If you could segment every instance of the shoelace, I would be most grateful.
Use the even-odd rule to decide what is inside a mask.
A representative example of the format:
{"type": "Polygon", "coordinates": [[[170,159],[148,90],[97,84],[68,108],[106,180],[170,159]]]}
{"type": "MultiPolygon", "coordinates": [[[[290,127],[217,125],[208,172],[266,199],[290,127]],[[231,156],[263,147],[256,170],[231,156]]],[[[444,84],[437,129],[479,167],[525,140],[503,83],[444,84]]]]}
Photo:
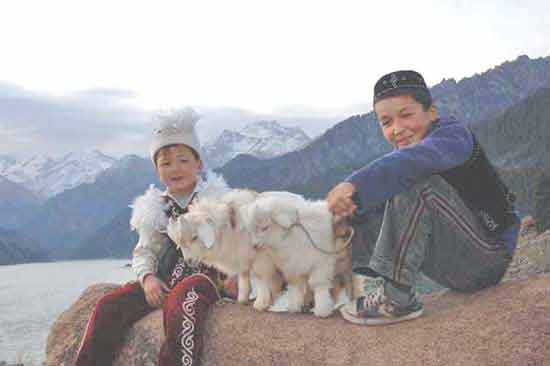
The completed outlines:
{"type": "Polygon", "coordinates": [[[380,285],[377,289],[371,292],[364,297],[364,301],[363,305],[365,309],[370,309],[378,307],[383,301],[384,295],[384,287],[380,285]]]}

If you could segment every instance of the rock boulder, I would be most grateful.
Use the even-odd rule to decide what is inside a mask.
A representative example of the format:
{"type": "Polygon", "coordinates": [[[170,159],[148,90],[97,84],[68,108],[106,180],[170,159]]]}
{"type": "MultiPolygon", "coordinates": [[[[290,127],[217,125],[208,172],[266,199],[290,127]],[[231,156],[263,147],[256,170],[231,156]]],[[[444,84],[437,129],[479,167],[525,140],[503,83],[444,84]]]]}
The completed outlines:
{"type": "MultiPolygon", "coordinates": [[[[544,274],[533,276],[525,280],[513,280],[474,294],[445,292],[425,297],[426,315],[416,320],[388,326],[366,327],[349,324],[337,314],[328,319],[319,319],[310,314],[260,313],[247,306],[232,304],[218,305],[214,307],[207,321],[203,365],[241,366],[246,365],[420,365],[541,365],[550,358],[550,276],[544,274]]],[[[58,318],[51,330],[47,344],[46,366],[72,365],[87,318],[96,300],[105,293],[113,289],[113,285],[98,285],[88,288],[76,302],[58,318]]],[[[136,323],[128,334],[115,362],[116,366],[155,365],[157,352],[162,340],[162,312],[156,311],[136,323]]]]}
{"type": "MultiPolygon", "coordinates": [[[[260,313],[247,306],[233,304],[215,305],[207,319],[203,366],[284,365],[328,365],[332,366],[371,365],[544,365],[550,358],[550,253],[550,231],[521,241],[502,284],[470,295],[445,291],[423,297],[426,315],[414,321],[380,327],[364,327],[348,323],[337,314],[328,319],[319,319],[310,314],[260,313]]],[[[102,295],[114,289],[115,285],[100,284],[89,287],[71,307],[60,316],[52,327],[47,342],[46,366],[73,366],[81,337],[94,304],[102,295]]],[[[115,361],[116,366],[144,366],[156,364],[156,355],[163,339],[162,313],[159,309],[137,322],[128,332],[115,361]]]]}

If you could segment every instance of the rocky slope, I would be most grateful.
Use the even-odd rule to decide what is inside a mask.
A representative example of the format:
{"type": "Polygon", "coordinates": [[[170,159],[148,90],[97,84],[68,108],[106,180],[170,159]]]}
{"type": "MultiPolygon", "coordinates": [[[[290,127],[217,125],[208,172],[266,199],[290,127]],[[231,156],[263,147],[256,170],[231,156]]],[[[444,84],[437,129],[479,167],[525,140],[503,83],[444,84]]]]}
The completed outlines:
{"type": "MultiPolygon", "coordinates": [[[[550,357],[550,296],[550,232],[524,239],[504,282],[495,287],[471,294],[444,291],[423,297],[427,313],[417,320],[382,327],[363,327],[348,323],[336,314],[327,319],[320,319],[311,315],[280,313],[258,313],[249,306],[229,304],[215,306],[207,321],[203,365],[239,366],[244,365],[420,365],[543,365],[550,357]]],[[[111,285],[94,285],[87,289],[75,303],[57,319],[50,332],[47,343],[46,366],[73,365],[75,355],[90,312],[98,298],[117,286],[111,285]]],[[[162,338],[162,310],[157,310],[139,321],[130,329],[113,365],[154,365],[162,338]]]]}
{"type": "Polygon", "coordinates": [[[73,259],[89,259],[112,258],[131,258],[133,250],[138,240],[138,236],[136,232],[132,231],[129,224],[131,213],[131,209],[128,206],[119,213],[106,225],[95,231],[88,237],[81,241],[78,246],[71,251],[69,257],[73,259]]]}
{"type": "Polygon", "coordinates": [[[0,176],[0,228],[15,228],[35,214],[35,213],[43,202],[40,198],[20,184],[11,181],[4,177],[0,176]]]}
{"type": "Polygon", "coordinates": [[[94,183],[83,184],[60,194],[47,201],[25,224],[28,229],[28,234],[32,239],[47,238],[47,245],[54,258],[64,258],[85,239],[89,238],[99,229],[107,225],[126,207],[152,183],[158,184],[158,180],[149,160],[134,156],[127,156],[117,162],[98,176],[94,183]]]}
{"type": "Polygon", "coordinates": [[[0,228],[0,265],[7,265],[25,263],[43,261],[48,261],[48,256],[44,250],[37,244],[20,233],[13,230],[4,229],[0,228]]]}
{"type": "Polygon", "coordinates": [[[539,231],[543,231],[550,230],[550,170],[545,170],[540,176],[535,185],[534,190],[534,205],[532,212],[534,217],[536,221],[536,226],[539,231]]]}
{"type": "Polygon", "coordinates": [[[550,131],[548,127],[550,123],[550,88],[543,88],[497,116],[486,120],[472,126],[473,131],[485,149],[489,157],[499,169],[504,180],[516,194],[517,198],[516,204],[518,209],[525,213],[533,212],[535,186],[543,173],[550,170],[550,131]]]}
{"type": "Polygon", "coordinates": [[[442,114],[454,116],[460,120],[473,123],[480,122],[515,104],[541,88],[550,86],[550,57],[532,59],[525,55],[521,55],[515,60],[505,62],[480,74],[457,81],[453,79],[447,79],[430,89],[442,114]]]}

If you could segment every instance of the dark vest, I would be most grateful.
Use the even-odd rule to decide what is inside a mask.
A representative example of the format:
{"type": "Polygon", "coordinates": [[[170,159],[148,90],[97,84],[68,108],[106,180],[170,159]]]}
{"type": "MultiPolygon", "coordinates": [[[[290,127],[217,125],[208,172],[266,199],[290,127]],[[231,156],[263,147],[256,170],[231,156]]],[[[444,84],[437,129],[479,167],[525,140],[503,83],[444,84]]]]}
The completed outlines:
{"type": "Polygon", "coordinates": [[[514,223],[518,220],[514,207],[515,196],[508,189],[502,181],[495,169],[489,161],[481,146],[473,135],[473,141],[474,145],[472,154],[468,161],[457,167],[439,174],[440,176],[456,190],[465,203],[479,218],[488,233],[493,234],[501,234],[514,223]]]}
{"type": "MultiPolygon", "coordinates": [[[[182,257],[181,251],[178,250],[177,247],[167,234],[163,233],[162,235],[164,243],[163,244],[163,248],[160,254],[157,269],[157,276],[165,281],[170,277],[175,266],[179,262],[182,257]]],[[[172,217],[177,218],[178,216],[187,212],[187,208],[182,209],[173,199],[167,196],[162,197],[167,205],[167,207],[163,213],[168,217],[172,217]]]]}
{"type": "MultiPolygon", "coordinates": [[[[156,275],[171,287],[175,276],[178,278],[183,278],[198,273],[202,273],[206,275],[215,283],[219,290],[222,290],[223,280],[227,277],[212,267],[199,263],[195,265],[186,264],[183,260],[183,256],[181,252],[167,234],[163,232],[163,248],[159,256],[159,260],[156,275]],[[179,262],[180,266],[177,274],[173,271],[179,262]]],[[[179,216],[188,212],[188,208],[182,208],[171,198],[165,195],[164,200],[168,205],[164,212],[167,217],[177,218],[179,216]]],[[[192,196],[191,201],[195,198],[192,196]]]]}

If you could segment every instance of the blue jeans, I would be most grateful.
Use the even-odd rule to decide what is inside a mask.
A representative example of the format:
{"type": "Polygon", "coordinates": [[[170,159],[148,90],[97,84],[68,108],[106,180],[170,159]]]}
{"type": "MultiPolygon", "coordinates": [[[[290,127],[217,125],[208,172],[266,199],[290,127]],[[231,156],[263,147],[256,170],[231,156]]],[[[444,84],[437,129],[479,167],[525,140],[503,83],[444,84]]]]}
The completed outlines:
{"type": "MultiPolygon", "coordinates": [[[[388,201],[383,212],[368,214],[365,221],[354,223],[355,235],[352,244],[352,260],[354,272],[372,276],[383,276],[403,285],[414,286],[418,274],[421,270],[426,276],[446,287],[457,290],[472,291],[497,284],[504,274],[511,260],[512,255],[507,248],[503,239],[493,237],[485,231],[478,219],[464,203],[455,190],[441,176],[433,176],[425,181],[414,186],[408,191],[398,194],[388,201]]],[[[515,226],[509,230],[518,230],[515,226]]]]}

